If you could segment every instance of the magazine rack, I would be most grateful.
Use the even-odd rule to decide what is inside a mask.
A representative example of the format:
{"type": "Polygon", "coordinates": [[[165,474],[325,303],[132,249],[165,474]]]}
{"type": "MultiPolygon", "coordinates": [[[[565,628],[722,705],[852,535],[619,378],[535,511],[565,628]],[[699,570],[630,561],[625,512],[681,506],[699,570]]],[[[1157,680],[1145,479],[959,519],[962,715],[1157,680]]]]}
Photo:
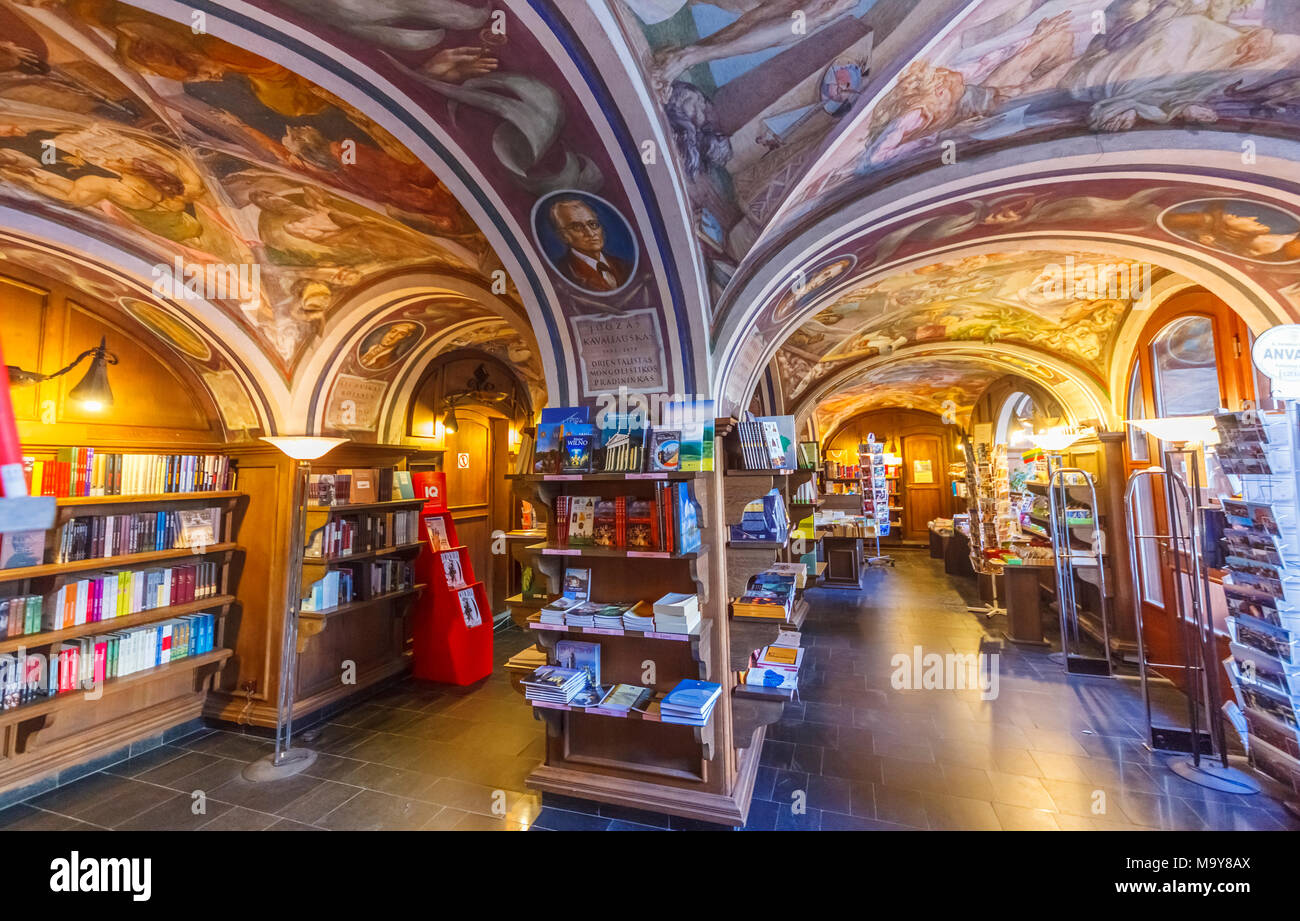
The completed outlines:
{"type": "Polygon", "coordinates": [[[420,513],[420,531],[423,547],[415,563],[416,581],[428,586],[417,607],[413,623],[415,677],[455,685],[468,685],[489,675],[492,671],[493,637],[493,618],[484,584],[476,580],[467,548],[460,544],[451,513],[439,504],[430,502],[420,513]],[[445,530],[450,549],[437,550],[430,528],[445,530]],[[457,585],[449,576],[457,570],[464,581],[457,585]]]}

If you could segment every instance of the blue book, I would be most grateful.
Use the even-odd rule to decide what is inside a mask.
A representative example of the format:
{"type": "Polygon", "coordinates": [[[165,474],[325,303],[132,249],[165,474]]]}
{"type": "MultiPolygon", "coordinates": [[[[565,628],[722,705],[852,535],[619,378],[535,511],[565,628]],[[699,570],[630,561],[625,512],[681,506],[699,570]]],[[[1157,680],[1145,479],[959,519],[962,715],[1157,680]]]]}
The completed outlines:
{"type": "Polygon", "coordinates": [[[661,700],[661,710],[703,715],[709,712],[721,693],[721,684],[696,679],[683,679],[661,700]]]}
{"type": "Polygon", "coordinates": [[[594,434],[594,427],[591,423],[589,406],[573,407],[552,407],[543,409],[537,428],[534,456],[534,473],[558,473],[561,468],[565,449],[564,438],[565,434],[594,434]]]}

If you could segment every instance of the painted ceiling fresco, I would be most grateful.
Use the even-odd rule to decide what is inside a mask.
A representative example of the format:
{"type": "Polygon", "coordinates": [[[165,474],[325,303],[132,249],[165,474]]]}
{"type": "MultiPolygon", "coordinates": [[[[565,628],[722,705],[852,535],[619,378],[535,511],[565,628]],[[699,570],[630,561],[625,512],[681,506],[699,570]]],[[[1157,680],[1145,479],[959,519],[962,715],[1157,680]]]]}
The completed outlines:
{"type": "Polygon", "coordinates": [[[934,166],[946,141],[960,159],[1082,132],[1107,134],[1169,127],[1282,136],[1295,133],[1300,116],[1296,87],[1300,76],[1300,13],[1292,0],[1113,0],[1104,6],[1063,0],[983,0],[900,71],[885,90],[854,111],[851,124],[791,197],[788,218],[903,173],[934,166]]]}
{"type": "Polygon", "coordinates": [[[486,277],[501,264],[478,229],[436,176],[365,114],[269,59],[147,12],[109,0],[71,0],[35,8],[6,3],[0,10],[8,57],[0,87],[3,127],[0,131],[0,196],[112,239],[167,268],[170,282],[178,265],[242,267],[241,290],[223,299],[223,305],[251,329],[287,373],[347,293],[382,273],[416,265],[486,277]]]}
{"type": "Polygon", "coordinates": [[[1115,330],[1128,311],[1165,272],[1135,262],[1089,253],[1063,255],[1059,252],[1034,250],[1024,252],[975,255],[894,273],[878,281],[848,288],[831,304],[795,330],[776,356],[785,394],[796,401],[815,383],[854,363],[920,343],[949,342],[1002,343],[1025,346],[1065,359],[1104,381],[1115,330]]]}
{"type": "Polygon", "coordinates": [[[985,363],[965,358],[927,357],[885,363],[866,370],[850,384],[818,404],[814,415],[818,431],[827,436],[840,423],[861,412],[887,408],[913,409],[932,413],[960,425],[967,424],[974,405],[987,387],[1006,372],[985,363]]]}
{"type": "Polygon", "coordinates": [[[710,290],[716,299],[746,253],[811,164],[822,141],[839,128],[866,86],[873,67],[873,48],[906,14],[905,6],[892,0],[777,0],[706,3],[695,0],[612,0],[643,72],[669,126],[680,167],[689,190],[697,236],[708,266],[710,290]]]}

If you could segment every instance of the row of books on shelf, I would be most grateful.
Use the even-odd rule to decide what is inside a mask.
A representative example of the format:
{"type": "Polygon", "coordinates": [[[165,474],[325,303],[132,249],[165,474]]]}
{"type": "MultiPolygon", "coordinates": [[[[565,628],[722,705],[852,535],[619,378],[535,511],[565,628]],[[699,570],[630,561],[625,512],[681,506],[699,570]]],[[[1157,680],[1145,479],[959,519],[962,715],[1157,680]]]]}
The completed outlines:
{"type": "Polygon", "coordinates": [[[43,698],[94,688],[108,681],[212,651],[216,640],[216,616],[210,613],[196,613],[158,623],[65,642],[50,650],[50,655],[30,654],[0,656],[0,685],[3,689],[3,709],[8,710],[43,698]]]}
{"type": "Polygon", "coordinates": [[[795,433],[795,420],[793,416],[780,416],[758,417],[748,414],[736,423],[736,431],[740,449],[740,459],[745,470],[793,469],[801,463],[795,433]]]}
{"type": "Polygon", "coordinates": [[[637,549],[681,553],[697,552],[701,546],[697,506],[691,494],[689,484],[684,482],[655,482],[653,497],[618,496],[609,498],[590,496],[557,496],[555,500],[557,542],[564,545],[637,549]]]}
{"type": "Polygon", "coordinates": [[[377,468],[353,468],[339,469],[333,473],[309,474],[308,502],[310,506],[323,507],[393,501],[415,498],[412,474],[408,471],[390,467],[377,468]]]}
{"type": "Polygon", "coordinates": [[[305,612],[323,612],[354,601],[365,601],[374,597],[411,588],[413,584],[411,564],[401,560],[377,559],[343,565],[329,571],[320,579],[312,583],[300,608],[305,612]]]}
{"type": "Polygon", "coordinates": [[[0,600],[0,636],[19,636],[107,621],[145,611],[191,602],[216,595],[219,590],[220,569],[217,563],[202,561],[178,566],[101,573],[70,582],[45,595],[26,595],[0,600]]]}
{"type": "Polygon", "coordinates": [[[744,592],[732,601],[732,613],[734,617],[753,618],[783,622],[787,621],[794,610],[796,590],[806,583],[807,567],[802,563],[774,563],[765,570],[750,577],[744,592]]]}
{"type": "Polygon", "coordinates": [[[799,673],[804,656],[804,650],[799,644],[799,633],[783,633],[781,638],[790,637],[794,639],[779,640],[752,653],[747,667],[740,676],[743,685],[788,690],[798,689],[799,673]]]}
{"type": "MultiPolygon", "coordinates": [[[[639,410],[617,411],[602,409],[594,413],[591,406],[553,407],[542,410],[531,457],[531,472],[543,474],[598,472],[639,472],[644,471],[689,472],[712,470],[714,433],[713,401],[671,401],[662,406],[660,422],[652,423],[647,413],[639,410]]],[[[529,456],[521,450],[521,462],[529,456]]]]}
{"type": "Polygon", "coordinates": [[[589,628],[640,633],[658,633],[682,635],[697,634],[701,622],[697,596],[671,592],[656,602],[597,602],[562,596],[539,610],[539,623],[546,625],[589,628]]]}
{"type": "Polygon", "coordinates": [[[310,533],[304,555],[311,559],[328,559],[409,544],[419,540],[419,512],[415,509],[405,511],[367,512],[341,518],[333,518],[310,533]]]}
{"type": "MultiPolygon", "coordinates": [[[[54,563],[75,562],[178,548],[201,548],[218,542],[221,530],[222,513],[219,507],[203,509],[145,512],[117,515],[74,517],[58,529],[52,552],[54,563]]],[[[0,570],[37,566],[46,563],[46,531],[38,530],[0,534],[0,570]]]]}
{"type": "Polygon", "coordinates": [[[235,472],[228,456],[212,454],[130,454],[104,451],[89,447],[58,448],[50,455],[23,456],[23,467],[30,495],[65,497],[122,496],[230,490],[234,488],[235,472]]]}
{"type": "Polygon", "coordinates": [[[526,699],[543,706],[591,709],[608,715],[623,716],[634,710],[665,723],[699,726],[706,725],[721,694],[721,684],[694,679],[682,679],[666,694],[658,697],[653,688],[620,683],[600,684],[600,644],[561,640],[556,647],[557,664],[542,665],[521,681],[526,699]]]}

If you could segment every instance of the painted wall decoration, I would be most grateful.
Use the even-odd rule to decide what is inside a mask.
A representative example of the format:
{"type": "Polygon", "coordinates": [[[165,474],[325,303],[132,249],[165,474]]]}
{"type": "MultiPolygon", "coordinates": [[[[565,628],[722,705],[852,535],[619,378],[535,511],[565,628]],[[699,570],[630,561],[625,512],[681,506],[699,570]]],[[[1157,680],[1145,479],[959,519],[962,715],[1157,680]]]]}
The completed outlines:
{"type": "Polygon", "coordinates": [[[1220,254],[1266,264],[1287,264],[1300,262],[1300,218],[1289,211],[1247,199],[1233,198],[1211,198],[1192,201],[1169,208],[1159,216],[1160,226],[1169,233],[1220,254]]]}
{"type": "Polygon", "coordinates": [[[633,279],[639,260],[639,250],[635,236],[626,218],[612,205],[600,197],[577,190],[557,190],[539,199],[533,210],[533,230],[538,247],[544,254],[549,266],[569,284],[587,293],[601,296],[620,292],[633,279]]]}
{"type": "Polygon", "coordinates": [[[383,324],[371,330],[357,346],[357,362],[365,369],[371,371],[381,371],[401,361],[418,342],[425,331],[425,325],[415,320],[400,320],[383,324]]]}
{"type": "Polygon", "coordinates": [[[1064,0],[984,0],[951,27],[923,54],[907,64],[883,93],[857,108],[852,127],[838,138],[833,152],[821,160],[792,199],[791,218],[821,202],[882,183],[891,175],[936,166],[943,142],[953,142],[962,159],[1038,141],[1085,133],[1114,133],[1165,127],[1252,132],[1283,137],[1294,133],[1300,112],[1293,103],[1295,80],[1300,77],[1300,18],[1291,0],[1111,0],[1101,9],[1064,0]],[[1098,14],[1104,15],[1105,32],[1096,29],[1098,14]]]}

